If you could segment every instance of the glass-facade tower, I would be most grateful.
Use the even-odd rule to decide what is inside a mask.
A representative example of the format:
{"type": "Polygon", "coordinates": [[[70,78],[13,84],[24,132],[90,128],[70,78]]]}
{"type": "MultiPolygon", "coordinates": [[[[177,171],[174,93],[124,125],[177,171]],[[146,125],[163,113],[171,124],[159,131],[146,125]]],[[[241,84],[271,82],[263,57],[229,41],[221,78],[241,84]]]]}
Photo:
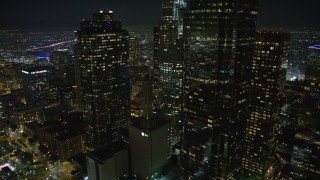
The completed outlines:
{"type": "Polygon", "coordinates": [[[182,164],[189,172],[193,172],[193,176],[204,176],[209,179],[236,179],[240,172],[241,168],[242,147],[244,139],[244,129],[246,120],[248,113],[251,63],[253,57],[257,10],[257,0],[195,0],[189,2],[187,11],[184,16],[185,67],[184,84],[184,118],[185,126],[184,130],[182,164]]]}
{"type": "Polygon", "coordinates": [[[171,128],[172,130],[172,145],[177,144],[180,139],[181,130],[182,94],[182,88],[183,66],[182,42],[183,28],[182,10],[186,5],[183,0],[162,0],[162,17],[159,24],[157,43],[156,44],[157,51],[155,59],[158,62],[155,62],[156,67],[155,68],[157,77],[156,90],[156,100],[158,108],[162,109],[166,113],[171,116],[173,120],[171,128]]]}
{"type": "Polygon", "coordinates": [[[76,61],[76,71],[78,94],[79,102],[83,112],[86,125],[86,137],[88,150],[90,151],[111,143],[122,139],[122,132],[127,131],[130,114],[130,82],[128,62],[129,56],[129,39],[128,32],[122,29],[120,21],[113,21],[113,12],[110,10],[104,10],[97,13],[93,14],[93,21],[82,21],[80,24],[80,31],[77,32],[78,36],[78,42],[75,49],[76,61]]]}
{"type": "Polygon", "coordinates": [[[252,90],[251,94],[252,100],[250,104],[250,111],[245,130],[244,156],[243,159],[243,168],[261,178],[267,176],[268,168],[270,173],[272,170],[272,165],[274,158],[275,141],[274,139],[277,132],[277,126],[280,122],[280,115],[283,104],[283,90],[285,83],[286,73],[285,62],[286,62],[289,49],[290,35],[286,33],[265,31],[267,32],[258,32],[256,35],[256,39],[255,52],[252,64],[252,75],[251,84],[252,90]]]}

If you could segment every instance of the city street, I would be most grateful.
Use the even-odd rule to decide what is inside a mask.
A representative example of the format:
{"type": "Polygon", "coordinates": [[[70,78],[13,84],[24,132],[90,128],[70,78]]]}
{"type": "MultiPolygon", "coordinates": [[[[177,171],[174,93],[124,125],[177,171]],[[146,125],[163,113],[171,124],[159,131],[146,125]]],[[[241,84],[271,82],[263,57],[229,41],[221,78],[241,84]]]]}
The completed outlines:
{"type": "Polygon", "coordinates": [[[16,172],[18,178],[25,179],[23,178],[32,179],[43,179],[52,180],[57,179],[61,180],[66,179],[72,179],[71,171],[75,170],[71,163],[58,161],[54,162],[50,159],[50,156],[43,154],[39,151],[39,143],[34,143],[30,144],[28,138],[24,137],[21,131],[14,131],[9,130],[8,135],[0,136],[0,167],[8,166],[13,168],[11,169],[16,172]]]}

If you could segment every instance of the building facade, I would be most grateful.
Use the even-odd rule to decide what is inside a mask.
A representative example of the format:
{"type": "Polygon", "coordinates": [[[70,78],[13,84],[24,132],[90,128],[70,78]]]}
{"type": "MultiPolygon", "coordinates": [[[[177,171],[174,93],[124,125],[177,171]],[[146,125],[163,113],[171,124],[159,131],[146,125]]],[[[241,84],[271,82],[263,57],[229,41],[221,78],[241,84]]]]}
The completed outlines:
{"type": "Polygon", "coordinates": [[[122,136],[121,132],[127,130],[128,125],[128,121],[130,117],[130,83],[128,62],[129,56],[129,36],[127,31],[122,29],[120,21],[113,20],[113,11],[109,10],[103,10],[93,15],[93,21],[82,21],[80,24],[81,29],[78,33],[78,42],[75,49],[76,63],[76,76],[79,102],[84,114],[84,119],[86,124],[86,137],[88,150],[93,150],[116,141],[121,140],[122,136]]]}
{"type": "Polygon", "coordinates": [[[251,172],[255,173],[262,179],[266,174],[268,169],[272,167],[274,143],[274,138],[276,131],[276,126],[280,121],[280,115],[283,104],[283,95],[282,95],[285,83],[286,75],[286,70],[283,65],[283,62],[286,61],[289,49],[290,39],[290,34],[277,32],[271,32],[268,31],[264,32],[258,32],[256,35],[256,42],[255,53],[252,64],[252,78],[251,82],[252,90],[251,96],[252,98],[250,110],[250,115],[247,121],[245,132],[245,145],[243,163],[243,167],[251,172]]]}
{"type": "Polygon", "coordinates": [[[117,143],[113,143],[111,144],[94,151],[87,154],[86,157],[87,170],[88,174],[88,178],[89,180],[122,179],[128,179],[129,169],[128,148],[122,144],[117,143]]]}
{"type": "Polygon", "coordinates": [[[57,89],[51,88],[50,87],[50,76],[52,72],[52,68],[45,66],[34,66],[30,67],[27,67],[22,69],[21,73],[23,88],[26,100],[26,103],[32,105],[37,104],[44,103],[51,100],[55,100],[57,97],[57,89]]]}
{"type": "Polygon", "coordinates": [[[311,94],[315,96],[319,96],[320,94],[320,45],[309,46],[309,53],[308,62],[306,66],[306,70],[304,82],[304,89],[311,94]]]}
{"type": "Polygon", "coordinates": [[[135,35],[131,35],[129,39],[129,61],[137,61],[138,55],[138,45],[139,45],[137,37],[135,35]]]}
{"type": "Polygon", "coordinates": [[[244,1],[232,0],[227,1],[223,0],[209,1],[196,0],[189,2],[187,11],[184,15],[184,25],[185,59],[184,88],[184,120],[185,124],[182,153],[182,160],[184,167],[194,174],[187,174],[195,178],[222,179],[237,179],[241,169],[242,146],[244,139],[244,135],[243,131],[248,114],[250,78],[251,65],[254,49],[254,44],[257,10],[257,0],[248,0],[244,1]]]}
{"type": "Polygon", "coordinates": [[[155,29],[156,36],[155,40],[159,40],[155,44],[155,60],[157,80],[156,85],[156,97],[157,106],[169,115],[173,117],[172,128],[172,145],[177,144],[180,140],[181,129],[182,97],[183,62],[182,40],[183,30],[182,26],[183,26],[182,11],[186,5],[183,0],[162,0],[162,17],[159,23],[159,30],[155,29]]]}

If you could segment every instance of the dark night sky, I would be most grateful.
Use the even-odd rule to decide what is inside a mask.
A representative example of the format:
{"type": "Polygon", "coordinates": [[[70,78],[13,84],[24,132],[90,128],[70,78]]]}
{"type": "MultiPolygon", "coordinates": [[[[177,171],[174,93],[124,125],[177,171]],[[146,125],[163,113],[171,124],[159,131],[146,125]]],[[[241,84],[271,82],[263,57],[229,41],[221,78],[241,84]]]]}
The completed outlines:
{"type": "MultiPolygon", "coordinates": [[[[51,27],[77,27],[80,20],[83,19],[90,19],[92,12],[102,9],[107,8],[114,10],[116,19],[121,19],[125,25],[155,25],[160,17],[160,0],[2,0],[0,8],[0,28],[12,28],[51,27]]],[[[320,16],[320,0],[260,0],[258,23],[260,27],[277,27],[292,28],[305,26],[320,29],[320,24],[319,20],[320,16]]]]}

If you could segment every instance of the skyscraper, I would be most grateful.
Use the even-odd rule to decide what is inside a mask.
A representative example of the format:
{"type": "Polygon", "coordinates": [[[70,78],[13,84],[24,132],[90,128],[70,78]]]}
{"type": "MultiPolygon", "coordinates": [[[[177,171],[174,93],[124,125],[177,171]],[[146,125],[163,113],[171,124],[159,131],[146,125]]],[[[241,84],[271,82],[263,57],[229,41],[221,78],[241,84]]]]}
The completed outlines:
{"type": "Polygon", "coordinates": [[[70,62],[71,60],[71,55],[68,51],[67,49],[59,49],[57,50],[52,52],[50,56],[50,62],[54,65],[61,65],[69,63],[72,63],[70,62]]]}
{"type": "Polygon", "coordinates": [[[158,54],[159,48],[159,27],[154,27],[153,32],[153,52],[153,71],[152,71],[154,79],[154,93],[153,91],[154,96],[153,103],[155,107],[159,107],[159,90],[158,86],[159,78],[159,64],[158,58],[159,58],[158,54]]]}
{"type": "Polygon", "coordinates": [[[129,41],[129,60],[132,61],[137,61],[138,53],[138,40],[136,36],[135,35],[131,35],[133,36],[130,36],[129,41]]]}
{"type": "Polygon", "coordinates": [[[250,110],[250,116],[247,121],[245,132],[245,145],[243,163],[243,167],[251,172],[256,173],[261,179],[271,166],[273,158],[274,139],[276,124],[279,123],[282,104],[282,94],[285,83],[286,71],[283,65],[286,60],[289,48],[290,35],[286,33],[274,32],[266,32],[260,32],[256,34],[256,46],[252,66],[252,81],[251,79],[252,90],[251,94],[252,98],[250,110]]]}
{"type": "Polygon", "coordinates": [[[26,99],[27,104],[33,105],[43,103],[57,99],[57,89],[53,88],[50,87],[50,75],[52,75],[52,68],[48,66],[33,66],[31,67],[27,67],[22,69],[22,73],[21,75],[23,83],[23,88],[26,99]]]}
{"type": "Polygon", "coordinates": [[[80,24],[80,31],[78,31],[78,42],[76,46],[76,66],[77,84],[79,101],[83,111],[85,123],[87,124],[86,135],[88,150],[93,150],[116,141],[121,140],[122,136],[121,131],[127,129],[130,116],[130,83],[128,62],[129,54],[129,36],[127,31],[122,29],[120,21],[113,20],[113,11],[109,10],[103,10],[93,15],[93,21],[82,21],[80,24]]]}
{"type": "Polygon", "coordinates": [[[229,179],[236,178],[241,168],[242,145],[244,137],[243,131],[248,114],[250,78],[250,73],[254,47],[254,41],[257,11],[257,0],[246,0],[242,1],[236,0],[196,0],[189,2],[187,11],[184,16],[185,65],[184,86],[184,119],[185,125],[184,132],[182,161],[184,166],[189,172],[193,172],[192,176],[196,176],[214,179],[229,179]]]}
{"type": "Polygon", "coordinates": [[[168,141],[170,134],[170,117],[160,111],[153,111],[152,100],[152,81],[149,79],[145,79],[143,86],[143,116],[132,119],[132,123],[129,127],[130,146],[132,158],[131,160],[132,164],[132,170],[133,174],[137,175],[138,179],[157,179],[157,176],[161,174],[163,166],[166,164],[167,160],[170,155],[170,141],[168,141]]]}
{"type": "Polygon", "coordinates": [[[320,95],[320,52],[320,45],[309,46],[309,51],[310,53],[309,58],[306,69],[304,85],[304,89],[310,93],[310,94],[318,96],[320,95]]]}
{"type": "Polygon", "coordinates": [[[159,32],[158,38],[155,38],[160,42],[155,43],[156,53],[155,61],[157,72],[158,77],[156,79],[159,81],[156,83],[157,87],[157,97],[156,95],[158,106],[166,113],[173,117],[172,128],[173,133],[172,138],[173,144],[176,144],[179,140],[180,133],[179,129],[179,120],[181,123],[182,99],[182,81],[183,73],[182,75],[183,68],[182,41],[181,37],[182,37],[183,24],[182,17],[182,10],[186,5],[183,0],[162,0],[162,18],[159,24],[159,31],[155,31],[155,33],[159,32]]]}

